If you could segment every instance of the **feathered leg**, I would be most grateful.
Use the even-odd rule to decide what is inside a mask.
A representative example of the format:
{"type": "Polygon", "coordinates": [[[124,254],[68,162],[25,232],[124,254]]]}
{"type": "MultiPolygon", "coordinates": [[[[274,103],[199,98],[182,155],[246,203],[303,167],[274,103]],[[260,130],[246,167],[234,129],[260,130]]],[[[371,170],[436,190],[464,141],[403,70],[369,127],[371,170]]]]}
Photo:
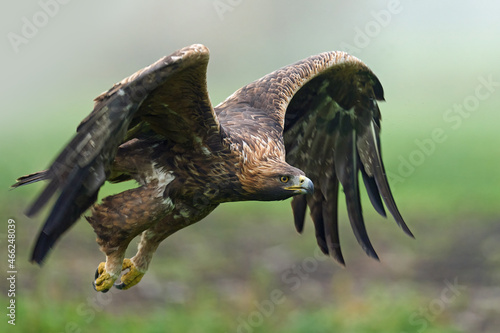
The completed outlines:
{"type": "Polygon", "coordinates": [[[130,268],[130,272],[135,272],[135,267],[132,261],[128,259],[124,259],[126,250],[131,240],[142,232],[158,222],[171,208],[158,193],[158,188],[153,184],[149,184],[114,195],[103,199],[102,204],[92,207],[92,216],[87,218],[97,235],[97,240],[101,250],[106,256],[106,262],[100,263],[97,269],[94,287],[96,291],[106,292],[111,288],[123,270],[130,268]]]}
{"type": "Polygon", "coordinates": [[[128,289],[138,283],[142,278],[146,272],[152,259],[153,255],[161,242],[168,237],[179,230],[199,221],[205,217],[218,206],[217,205],[203,206],[202,210],[191,205],[187,205],[181,202],[177,201],[173,210],[161,220],[154,224],[142,233],[141,239],[138,246],[138,250],[135,256],[129,260],[125,259],[123,269],[130,268],[130,271],[121,276],[121,284],[114,284],[119,289],[128,289]],[[181,216],[181,211],[185,215],[181,216]]]}

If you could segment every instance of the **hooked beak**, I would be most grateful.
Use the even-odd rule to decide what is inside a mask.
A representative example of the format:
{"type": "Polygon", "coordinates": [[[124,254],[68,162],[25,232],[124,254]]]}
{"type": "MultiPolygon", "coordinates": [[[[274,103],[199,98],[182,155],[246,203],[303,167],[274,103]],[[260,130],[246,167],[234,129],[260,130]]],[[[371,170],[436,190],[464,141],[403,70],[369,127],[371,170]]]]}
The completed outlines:
{"type": "Polygon", "coordinates": [[[298,184],[295,184],[284,189],[294,191],[294,194],[313,194],[314,190],[314,186],[312,181],[308,178],[304,176],[300,176],[298,179],[298,184]]]}

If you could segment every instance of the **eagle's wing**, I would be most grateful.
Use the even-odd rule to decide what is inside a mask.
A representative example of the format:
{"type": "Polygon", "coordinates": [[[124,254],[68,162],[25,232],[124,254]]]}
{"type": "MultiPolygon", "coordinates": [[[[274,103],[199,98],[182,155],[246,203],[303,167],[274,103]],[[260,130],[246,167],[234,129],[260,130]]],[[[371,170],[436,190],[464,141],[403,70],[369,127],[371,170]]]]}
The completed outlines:
{"type": "Polygon", "coordinates": [[[112,164],[118,148],[123,142],[141,135],[156,136],[195,151],[201,149],[217,149],[217,145],[221,145],[220,127],[208,97],[206,82],[206,71],[209,55],[208,49],[202,45],[192,45],[163,58],[116,84],[109,90],[96,98],[94,110],[79,126],[76,134],[52,164],[48,170],[19,178],[15,187],[45,179],[50,180],[48,185],[27,211],[28,216],[36,214],[56,192],[60,193],[43,227],[34,250],[32,260],[40,263],[54,243],[78,218],[87,209],[96,201],[98,190],[110,175],[112,164]]]}
{"type": "Polygon", "coordinates": [[[263,127],[275,128],[277,124],[282,128],[287,162],[303,170],[315,185],[315,193],[311,197],[299,196],[293,198],[292,203],[296,229],[301,232],[303,228],[306,209],[309,205],[315,227],[318,244],[325,254],[329,254],[339,262],[344,263],[339,241],[337,214],[337,204],[340,180],[346,199],[348,213],[352,228],[358,241],[368,255],[378,258],[365,229],[359,193],[358,172],[360,171],[371,202],[377,212],[385,216],[383,201],[398,224],[407,234],[412,235],[400,214],[392,196],[385,173],[380,151],[380,113],[376,100],[383,100],[383,90],[379,81],[369,68],[358,59],[343,52],[327,52],[306,59],[278,70],[240,89],[215,109],[227,110],[234,106],[241,110],[265,110],[268,119],[272,119],[273,124],[259,124],[263,127]]]}

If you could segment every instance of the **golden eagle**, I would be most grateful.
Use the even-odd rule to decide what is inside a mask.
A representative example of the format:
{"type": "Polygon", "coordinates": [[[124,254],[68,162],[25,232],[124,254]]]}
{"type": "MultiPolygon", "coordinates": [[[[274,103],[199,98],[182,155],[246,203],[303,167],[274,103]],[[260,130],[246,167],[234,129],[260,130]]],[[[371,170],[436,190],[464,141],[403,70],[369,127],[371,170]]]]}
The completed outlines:
{"type": "Polygon", "coordinates": [[[307,206],[315,226],[317,242],[322,251],[344,264],[338,233],[337,206],[340,181],[345,195],[350,222],[358,242],[369,256],[377,258],[364,226],[360,200],[358,177],[360,171],[372,204],[378,213],[385,216],[384,203],[398,224],[408,235],[412,235],[399,212],[388,185],[380,152],[380,112],[376,100],[383,100],[383,89],[378,79],[366,65],[358,59],[343,52],[327,52],[307,58],[273,72],[237,91],[216,107],[211,106],[206,85],[206,73],[209,57],[209,50],[204,45],[192,45],[163,58],[118,83],[95,99],[94,110],[79,124],[76,134],[47,170],[21,177],[13,187],[48,179],[48,185],[27,211],[28,216],[36,215],[55,193],[59,195],[40,233],[32,254],[32,260],[40,265],[59,237],[90,207],[92,214],[87,219],[94,228],[101,251],[106,255],[106,262],[100,263],[96,272],[95,290],[105,292],[113,286],[124,270],[128,270],[115,286],[125,290],[139,282],[147,270],[155,250],[164,239],[177,231],[202,219],[223,202],[252,200],[269,201],[293,198],[291,202],[297,231],[302,232],[307,206]],[[104,198],[102,203],[95,205],[99,189],[105,181],[114,182],[137,180],[139,187],[104,198]],[[123,258],[131,239],[142,233],[137,254],[131,259],[123,258]]]}

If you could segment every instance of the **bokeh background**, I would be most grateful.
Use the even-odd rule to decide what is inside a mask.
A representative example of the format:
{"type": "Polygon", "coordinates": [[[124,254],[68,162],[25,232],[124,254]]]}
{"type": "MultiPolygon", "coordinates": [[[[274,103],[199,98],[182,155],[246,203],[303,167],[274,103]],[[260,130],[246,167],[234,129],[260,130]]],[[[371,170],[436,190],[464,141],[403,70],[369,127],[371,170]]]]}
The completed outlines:
{"type": "MultiPolygon", "coordinates": [[[[499,135],[500,107],[500,26],[498,1],[287,1],[283,0],[97,1],[32,0],[3,3],[0,15],[1,38],[0,203],[0,292],[2,326],[13,332],[136,332],[498,332],[500,309],[499,135]],[[242,86],[278,68],[314,54],[329,50],[348,50],[370,66],[384,85],[387,102],[381,104],[383,156],[396,200],[416,239],[407,238],[392,220],[378,217],[364,195],[363,201],[368,230],[381,262],[366,257],[352,235],[342,202],[341,210],[341,239],[347,263],[344,269],[317,252],[312,222],[300,236],[294,230],[289,202],[224,204],[201,222],[175,234],[161,245],[144,280],[131,290],[96,294],[91,287],[95,269],[102,258],[89,225],[83,220],[62,238],[42,269],[28,262],[31,246],[48,211],[30,220],[22,212],[43,188],[43,183],[11,191],[7,188],[18,176],[46,168],[74,132],[77,125],[92,109],[92,99],[116,82],[165,55],[193,43],[203,43],[212,50],[207,82],[214,105],[242,86]],[[7,219],[16,220],[16,327],[7,324],[7,219]]],[[[122,190],[123,186],[105,186],[102,195],[122,190]]]]}

